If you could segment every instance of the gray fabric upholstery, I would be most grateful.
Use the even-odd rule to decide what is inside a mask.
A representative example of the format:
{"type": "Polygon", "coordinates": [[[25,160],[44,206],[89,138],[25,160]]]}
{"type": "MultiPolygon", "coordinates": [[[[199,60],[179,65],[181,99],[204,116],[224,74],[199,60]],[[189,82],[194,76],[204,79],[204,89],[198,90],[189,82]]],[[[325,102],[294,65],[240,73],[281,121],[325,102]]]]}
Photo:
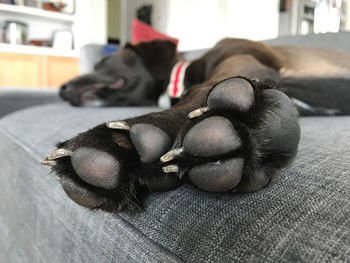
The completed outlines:
{"type": "MultiPolygon", "coordinates": [[[[314,34],[302,35],[286,36],[273,39],[269,39],[262,41],[268,44],[275,45],[289,45],[306,46],[310,46],[335,49],[343,51],[350,52],[350,32],[340,32],[338,33],[332,33],[314,34]]],[[[193,60],[199,57],[205,53],[209,49],[202,49],[200,50],[188,51],[182,52],[182,54],[186,60],[193,60]]]]}
{"type": "MultiPolygon", "coordinates": [[[[187,184],[171,192],[150,194],[146,202],[146,211],[134,214],[110,214],[98,211],[92,212],[76,204],[68,198],[53,175],[48,175],[49,169],[38,164],[53,149],[55,144],[104,121],[115,119],[121,119],[159,109],[153,108],[73,108],[63,102],[14,112],[0,119],[0,262],[65,262],[268,262],[350,262],[350,117],[314,118],[301,118],[302,137],[297,157],[292,166],[281,171],[267,188],[255,193],[241,195],[205,193],[187,184]]],[[[349,33],[342,33],[279,38],[265,41],[274,44],[298,44],[328,47],[349,51],[349,33]]],[[[18,109],[19,101],[35,95],[27,94],[19,98],[0,92],[0,112],[9,112],[18,109]]],[[[85,61],[89,66],[83,72],[88,71],[101,54],[96,54],[95,58],[85,61]]],[[[193,59],[201,54],[204,50],[184,54],[189,59],[193,59]]]]}
{"type": "Polygon", "coordinates": [[[105,108],[101,109],[73,108],[63,103],[31,108],[13,113],[0,120],[0,148],[3,152],[0,161],[0,262],[219,262],[350,262],[350,121],[350,117],[314,118],[301,118],[302,136],[298,155],[292,166],[281,171],[268,187],[255,193],[238,195],[207,193],[186,185],[168,193],[155,193],[148,196],[146,211],[134,214],[110,214],[102,212],[92,212],[68,199],[54,176],[48,174],[48,168],[39,166],[40,160],[54,148],[54,143],[66,139],[103,121],[125,118],[158,109],[152,108],[105,108]]]}
{"type": "Polygon", "coordinates": [[[335,33],[313,34],[293,36],[286,36],[268,40],[264,41],[269,44],[276,45],[290,45],[309,46],[335,49],[343,51],[350,52],[350,32],[338,32],[340,33],[335,33]]]}
{"type": "Polygon", "coordinates": [[[51,88],[28,88],[0,87],[0,117],[1,117],[11,112],[32,106],[52,103],[60,101],[57,89],[51,88]]]}

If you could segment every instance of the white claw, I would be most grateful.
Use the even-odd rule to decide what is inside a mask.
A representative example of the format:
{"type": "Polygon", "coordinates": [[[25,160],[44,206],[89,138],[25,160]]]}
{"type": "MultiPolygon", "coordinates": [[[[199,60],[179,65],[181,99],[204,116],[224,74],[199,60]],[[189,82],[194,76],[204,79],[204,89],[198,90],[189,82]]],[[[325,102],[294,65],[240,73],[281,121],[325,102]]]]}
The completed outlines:
{"type": "Polygon", "coordinates": [[[52,152],[47,156],[47,160],[50,161],[60,158],[68,156],[70,156],[74,153],[72,151],[61,148],[59,149],[58,149],[52,152]]]}
{"type": "Polygon", "coordinates": [[[56,165],[56,161],[48,160],[47,156],[44,160],[42,160],[40,164],[43,165],[53,166],[56,165]]]}
{"type": "Polygon", "coordinates": [[[185,151],[183,147],[179,148],[177,148],[169,151],[160,158],[160,161],[163,163],[168,162],[178,157],[185,151]]]}
{"type": "Polygon", "coordinates": [[[113,129],[128,130],[130,129],[130,126],[124,121],[109,121],[111,122],[107,122],[106,125],[109,128],[113,129]]]}
{"type": "Polygon", "coordinates": [[[163,167],[162,170],[164,173],[177,173],[179,171],[179,167],[176,165],[170,165],[163,167]]]}
{"type": "Polygon", "coordinates": [[[201,116],[203,113],[209,110],[209,107],[207,106],[205,107],[199,108],[195,110],[194,110],[188,114],[188,118],[191,119],[201,116]]]}

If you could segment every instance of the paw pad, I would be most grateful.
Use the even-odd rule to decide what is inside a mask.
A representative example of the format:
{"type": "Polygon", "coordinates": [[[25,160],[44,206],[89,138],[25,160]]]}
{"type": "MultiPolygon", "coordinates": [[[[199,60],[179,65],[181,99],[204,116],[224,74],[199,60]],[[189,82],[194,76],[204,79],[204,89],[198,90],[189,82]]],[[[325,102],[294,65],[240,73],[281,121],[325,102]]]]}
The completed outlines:
{"type": "Polygon", "coordinates": [[[225,109],[230,110],[235,109],[243,112],[250,109],[254,102],[254,90],[251,84],[247,80],[240,78],[230,78],[219,83],[212,91],[208,96],[207,105],[212,109],[225,109]]]}
{"type": "Polygon", "coordinates": [[[96,208],[101,206],[104,202],[103,198],[98,196],[98,195],[88,189],[83,187],[76,183],[74,183],[68,178],[63,178],[62,177],[61,182],[63,189],[68,196],[74,201],[80,205],[91,208],[96,208]]]}
{"type": "Polygon", "coordinates": [[[228,153],[235,150],[241,146],[241,140],[238,135],[231,122],[227,119],[223,117],[219,116],[212,116],[198,123],[189,130],[184,139],[183,148],[184,146],[185,151],[191,155],[198,157],[207,157],[219,155],[228,153]]]}
{"type": "Polygon", "coordinates": [[[231,190],[237,186],[241,179],[243,171],[243,166],[244,162],[243,158],[236,158],[219,162],[211,163],[207,163],[195,166],[189,172],[189,177],[192,182],[200,189],[212,192],[220,192],[227,191],[231,190]]]}
{"type": "Polygon", "coordinates": [[[268,142],[265,146],[266,150],[270,151],[274,151],[295,152],[300,138],[300,125],[299,127],[297,112],[288,96],[278,90],[274,90],[270,89],[263,92],[265,97],[273,102],[276,105],[264,115],[264,121],[262,125],[259,129],[264,136],[266,142],[268,142]]]}
{"type": "Polygon", "coordinates": [[[73,168],[79,177],[84,181],[94,186],[99,187],[106,189],[112,189],[116,188],[119,182],[119,178],[120,166],[118,161],[114,157],[107,153],[100,150],[93,148],[85,147],[81,147],[74,151],[71,157],[71,160],[73,168]]]}
{"type": "Polygon", "coordinates": [[[130,132],[130,136],[131,140],[135,147],[139,155],[142,162],[146,163],[150,163],[155,161],[170,148],[171,144],[171,140],[169,136],[165,132],[159,128],[153,125],[149,124],[136,124],[131,127],[130,132]]]}
{"type": "Polygon", "coordinates": [[[259,190],[267,185],[270,180],[270,178],[266,173],[264,169],[260,169],[256,171],[255,170],[254,174],[250,175],[247,180],[246,182],[241,185],[240,185],[238,190],[242,192],[253,192],[259,190]]]}

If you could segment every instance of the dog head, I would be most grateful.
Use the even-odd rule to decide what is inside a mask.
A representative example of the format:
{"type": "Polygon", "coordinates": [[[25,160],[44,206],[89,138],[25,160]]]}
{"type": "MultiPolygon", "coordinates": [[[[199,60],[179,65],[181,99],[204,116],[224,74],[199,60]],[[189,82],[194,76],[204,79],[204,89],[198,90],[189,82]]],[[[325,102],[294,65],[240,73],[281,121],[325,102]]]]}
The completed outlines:
{"type": "Polygon", "coordinates": [[[142,42],[136,45],[127,44],[119,51],[102,59],[95,67],[93,72],[75,78],[62,85],[59,92],[60,96],[74,106],[131,106],[152,105],[156,104],[159,97],[164,90],[169,79],[171,68],[175,62],[176,52],[176,44],[170,41],[164,40],[155,40],[148,42],[142,42]]]}

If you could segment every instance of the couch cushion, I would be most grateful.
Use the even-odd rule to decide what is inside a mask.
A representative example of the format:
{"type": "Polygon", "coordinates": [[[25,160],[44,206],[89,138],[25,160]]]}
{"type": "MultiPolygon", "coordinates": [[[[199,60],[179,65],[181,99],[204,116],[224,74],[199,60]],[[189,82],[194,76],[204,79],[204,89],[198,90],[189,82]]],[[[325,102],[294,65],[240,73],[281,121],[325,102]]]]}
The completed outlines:
{"type": "Polygon", "coordinates": [[[54,88],[26,88],[4,87],[0,87],[0,117],[1,117],[11,112],[29,107],[31,106],[47,104],[57,102],[61,100],[58,95],[58,90],[54,88]]]}
{"type": "Polygon", "coordinates": [[[176,190],[164,193],[154,193],[147,198],[145,212],[130,214],[111,214],[103,212],[92,212],[68,199],[54,176],[48,175],[49,169],[38,164],[53,148],[55,143],[104,121],[129,117],[158,109],[152,108],[73,108],[65,104],[53,104],[20,111],[7,116],[0,121],[0,147],[2,151],[0,161],[0,200],[0,252],[10,262],[176,262],[180,261],[195,262],[285,262],[292,261],[315,262],[333,261],[344,262],[350,258],[350,117],[316,118],[305,118],[301,119],[302,133],[298,156],[292,166],[281,171],[269,186],[255,193],[237,195],[206,193],[186,184],[176,190]]]}
{"type": "Polygon", "coordinates": [[[265,40],[266,43],[274,45],[286,45],[307,46],[326,48],[329,48],[343,51],[350,52],[350,48],[349,44],[350,38],[350,32],[339,32],[337,33],[327,33],[313,34],[301,35],[285,36],[273,39],[265,40]]]}

